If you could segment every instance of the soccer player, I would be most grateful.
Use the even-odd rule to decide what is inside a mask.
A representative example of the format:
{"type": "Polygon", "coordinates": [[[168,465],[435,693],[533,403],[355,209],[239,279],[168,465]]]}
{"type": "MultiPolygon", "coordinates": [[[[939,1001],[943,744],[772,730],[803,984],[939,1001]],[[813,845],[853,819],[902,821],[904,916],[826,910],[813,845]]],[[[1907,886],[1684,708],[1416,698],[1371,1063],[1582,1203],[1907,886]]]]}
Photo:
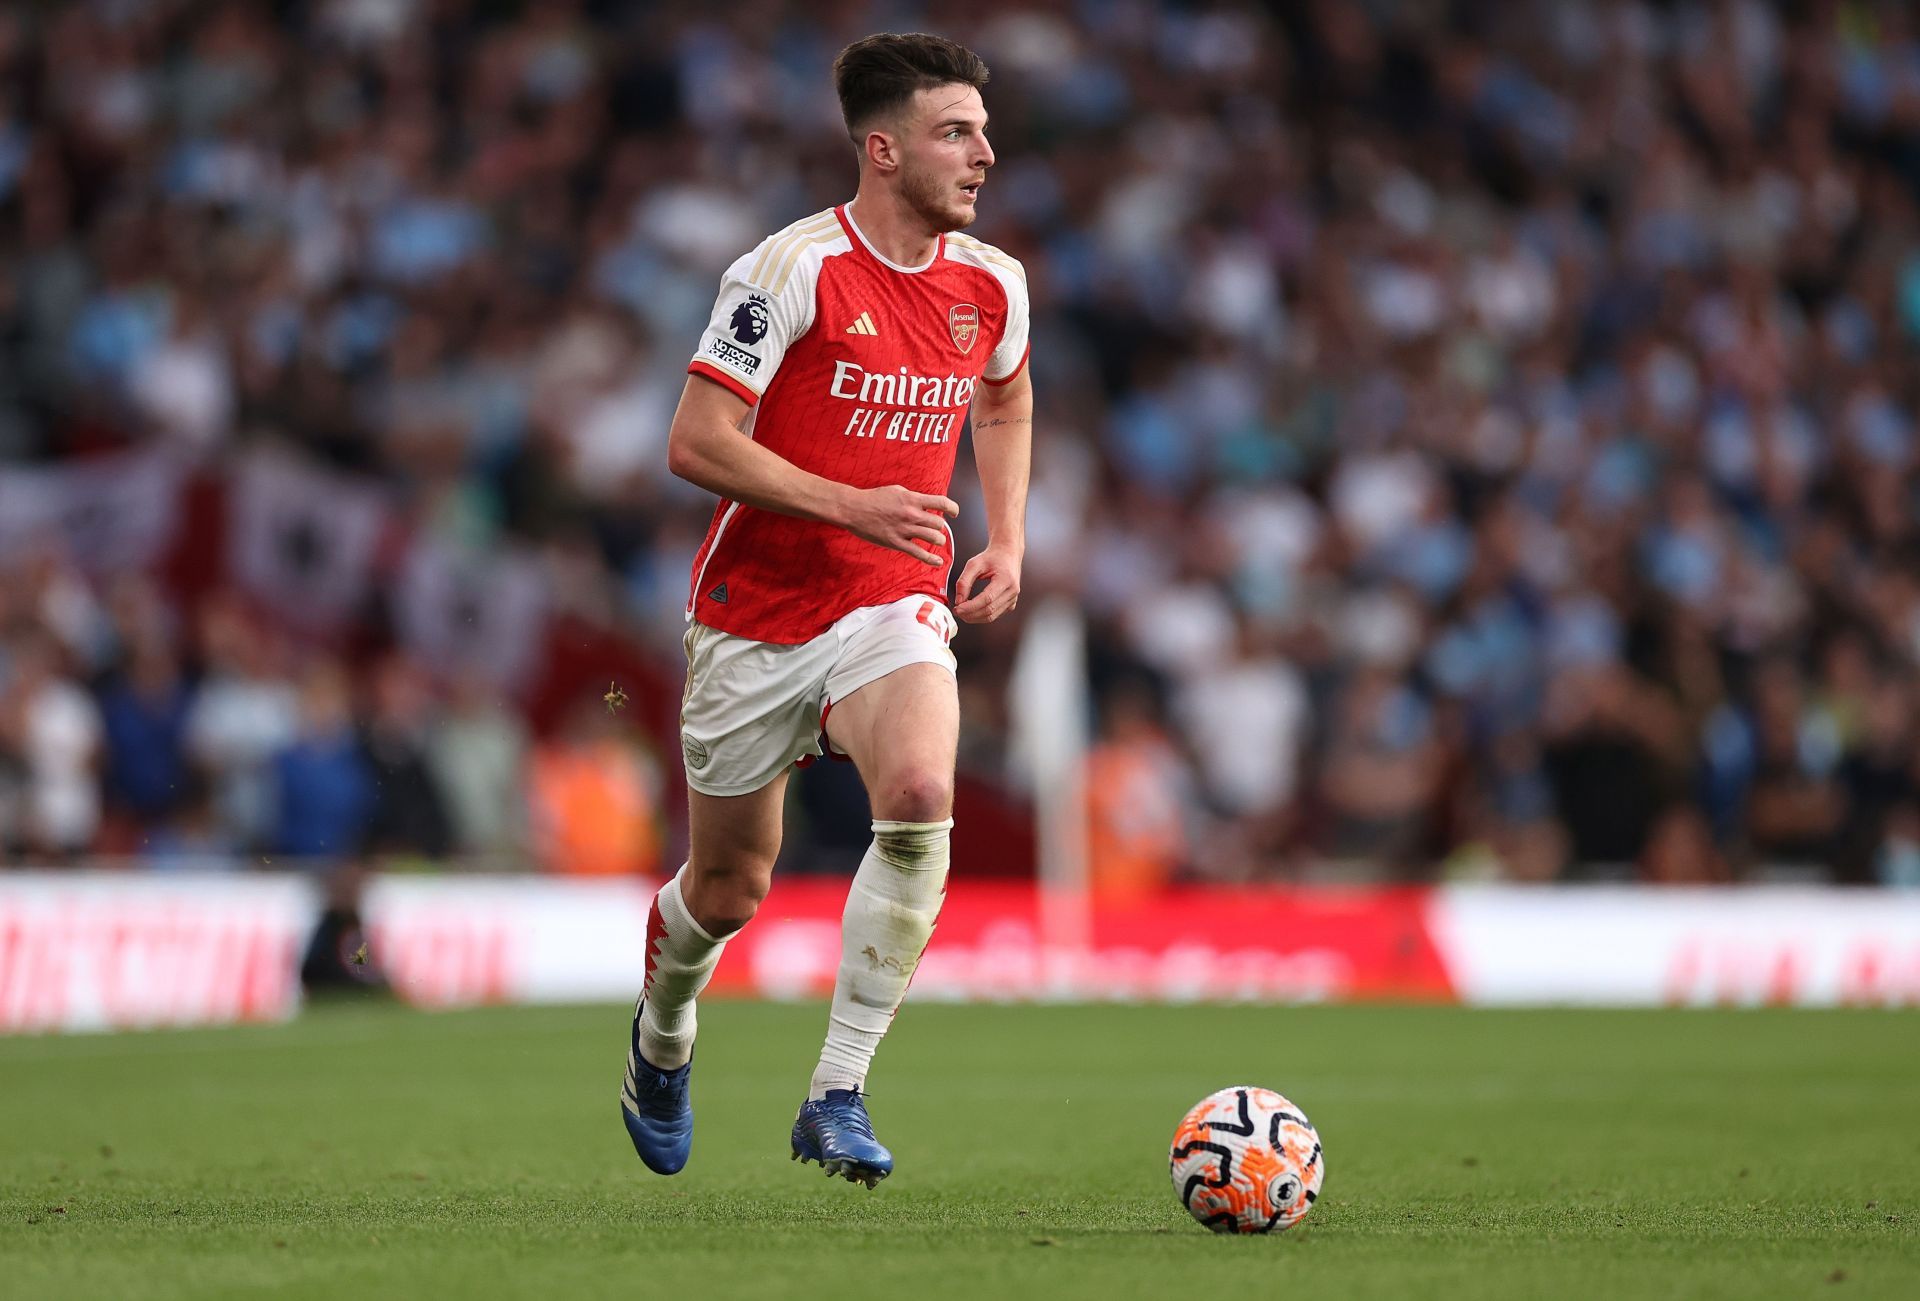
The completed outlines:
{"type": "Polygon", "coordinates": [[[653,901],[622,1097],[623,1118],[640,1158],[658,1174],[680,1171],[691,1152],[695,1003],[729,938],[749,922],[771,885],[789,770],[826,752],[852,758],[871,798],[873,839],[850,885],[826,1041],[791,1133],[792,1155],[871,1188],[892,1171],[892,1155],[876,1140],[862,1096],[869,1067],[929,939],[945,893],[959,709],[950,644],[959,620],[988,623],[1011,611],[1019,598],[1031,432],[1027,294],[1022,266],[995,248],[963,235],[994,159],[981,94],[989,69],[970,50],[937,36],[880,34],[850,44],[834,62],[834,81],[860,166],[855,199],[786,227],[729,267],[669,434],[669,469],[722,498],[692,568],[682,737],[692,810],[689,860],[653,901]],[[946,496],[969,412],[986,510],[987,547],[961,567],[950,608],[956,504],[946,496]]]}

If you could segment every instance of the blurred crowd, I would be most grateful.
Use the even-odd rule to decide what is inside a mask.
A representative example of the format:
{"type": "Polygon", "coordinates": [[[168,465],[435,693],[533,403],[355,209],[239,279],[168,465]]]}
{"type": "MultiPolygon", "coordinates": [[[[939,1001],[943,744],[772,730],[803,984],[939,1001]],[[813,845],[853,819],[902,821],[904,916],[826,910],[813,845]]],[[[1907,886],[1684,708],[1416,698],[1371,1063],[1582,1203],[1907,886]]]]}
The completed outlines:
{"type": "Polygon", "coordinates": [[[331,650],[298,644],[225,592],[200,601],[189,622],[152,582],[133,576],[115,580],[97,597],[83,574],[43,552],[0,591],[0,859],[47,865],[95,858],[139,860],[161,868],[220,868],[240,863],[435,864],[455,859],[472,868],[539,869],[582,876],[658,872],[663,839],[662,775],[649,750],[595,698],[582,697],[543,738],[481,678],[464,674],[440,682],[404,653],[388,650],[354,668],[331,650]]]}
{"type": "MultiPolygon", "coordinates": [[[[1038,412],[1027,591],[1068,595],[1086,612],[1098,734],[1088,784],[1097,880],[1118,892],[1168,880],[1346,874],[1709,882],[1769,876],[1920,883],[1920,22],[1897,0],[1566,0],[1562,4],[1084,0],[1055,4],[320,0],[273,4],[106,0],[0,14],[0,462],[69,460],[136,443],[208,464],[265,444],[396,485],[423,527],[469,548],[513,542],[599,574],[612,610],[674,670],[688,567],[712,502],[665,473],[665,429],[722,268],[768,232],[850,195],[854,164],[825,72],[841,43],[872,30],[924,27],[969,42],[989,61],[994,169],[974,232],[1025,261],[1032,286],[1038,412]]],[[[117,817],[149,835],[152,793],[190,791],[210,834],[293,852],[322,843],[287,797],[359,807],[358,837],[434,850],[412,797],[328,766],[349,744],[361,769],[418,760],[453,842],[530,833],[482,828],[537,746],[499,701],[390,657],[354,667],[220,626],[221,606],[140,616],[119,584],[6,556],[0,677],[0,824],[17,847],[85,848],[117,817]],[[97,609],[119,636],[75,639],[73,606],[97,609]],[[281,798],[237,809],[274,772],[281,798]]],[[[1001,771],[1018,620],[962,633],[963,765],[1001,771]]],[[[980,542],[981,513],[963,455],[961,545],[980,542]]]]}

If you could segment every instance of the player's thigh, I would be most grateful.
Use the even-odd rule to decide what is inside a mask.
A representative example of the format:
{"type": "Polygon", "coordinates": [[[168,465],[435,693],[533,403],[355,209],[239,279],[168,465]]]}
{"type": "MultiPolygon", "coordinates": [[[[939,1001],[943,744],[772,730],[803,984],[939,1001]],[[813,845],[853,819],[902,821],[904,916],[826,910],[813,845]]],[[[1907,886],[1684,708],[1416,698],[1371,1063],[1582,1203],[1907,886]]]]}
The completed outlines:
{"type": "Polygon", "coordinates": [[[837,640],[820,639],[800,645],[761,644],[695,623],[687,633],[688,677],[681,710],[681,735],[686,779],[692,792],[711,797],[749,796],[761,791],[798,759],[819,754],[819,715],[827,677],[837,652],[837,640]]]}
{"type": "Polygon", "coordinates": [[[819,709],[838,640],[791,646],[754,642],[696,624],[686,636],[689,670],[681,717],[681,737],[689,789],[690,850],[684,891],[696,920],[716,935],[745,924],[767,892],[780,845],[784,794],[793,762],[819,753],[819,709]]]}
{"type": "Polygon", "coordinates": [[[860,771],[876,818],[899,821],[937,821],[950,815],[959,712],[954,659],[948,645],[958,626],[950,610],[936,598],[911,596],[888,604],[856,611],[836,627],[842,635],[835,662],[826,680],[828,703],[825,725],[830,745],[852,757],[860,771]]]}
{"type": "Polygon", "coordinates": [[[959,724],[959,708],[956,681],[952,671],[939,663],[920,662],[904,665],[856,689],[843,700],[835,700],[827,720],[828,740],[854,760],[866,785],[874,816],[880,820],[937,821],[950,816],[959,724]]]}

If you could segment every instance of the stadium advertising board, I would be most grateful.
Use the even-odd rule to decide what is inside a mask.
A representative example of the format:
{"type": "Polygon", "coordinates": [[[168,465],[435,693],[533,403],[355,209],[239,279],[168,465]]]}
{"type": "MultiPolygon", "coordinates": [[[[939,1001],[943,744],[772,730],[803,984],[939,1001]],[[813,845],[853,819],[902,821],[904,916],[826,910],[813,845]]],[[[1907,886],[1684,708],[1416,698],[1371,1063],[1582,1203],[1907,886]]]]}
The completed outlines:
{"type": "Polygon", "coordinates": [[[1920,894],[1808,888],[1648,890],[1627,887],[1548,890],[1484,887],[1436,890],[1428,910],[1429,927],[1462,1001],[1471,1004],[1920,1006],[1920,894]]]}
{"type": "MultiPolygon", "coordinates": [[[[1086,947],[1049,944],[1037,890],[1016,882],[955,883],[911,996],[950,1001],[1040,1000],[1321,1002],[1364,998],[1476,1004],[1920,1006],[1920,896],[1867,891],[1562,889],[1184,889],[1143,901],[1096,906],[1086,947]]],[[[0,878],[0,1033],[130,1028],[287,1019],[299,1009],[297,969],[321,896],[304,877],[19,873],[0,878]]],[[[511,877],[400,877],[376,879],[364,900],[370,952],[402,998],[429,1007],[631,999],[642,977],[641,941],[652,884],[511,877]]],[[[844,881],[798,878],[778,883],[755,923],[730,944],[711,986],[717,994],[788,999],[827,995],[837,966],[844,881]]]]}
{"type": "Polygon", "coordinates": [[[97,1030],[285,1020],[300,1007],[299,960],[315,916],[317,897],[306,881],[295,876],[84,874],[17,874],[0,877],[0,1033],[97,1030]]]}
{"type": "MultiPolygon", "coordinates": [[[[932,943],[914,975],[912,996],[953,1000],[1081,999],[1163,1001],[1223,1000],[1324,1001],[1361,997],[1443,1000],[1452,995],[1442,961],[1424,936],[1424,893],[1418,890],[1321,890],[1183,889],[1135,902],[1103,904],[1092,911],[1092,943],[1084,948],[1053,945],[1044,936],[1038,890],[1018,882],[955,883],[951,887],[932,943]]],[[[844,882],[805,879],[778,883],[754,924],[728,949],[715,976],[716,987],[777,997],[808,997],[829,994],[840,955],[839,916],[845,894],[844,882]]]]}
{"type": "Polygon", "coordinates": [[[654,882],[494,877],[455,878],[396,876],[375,880],[363,901],[369,947],[396,992],[424,1006],[454,1006],[496,1002],[577,1002],[634,998],[644,975],[642,943],[654,882]]]}

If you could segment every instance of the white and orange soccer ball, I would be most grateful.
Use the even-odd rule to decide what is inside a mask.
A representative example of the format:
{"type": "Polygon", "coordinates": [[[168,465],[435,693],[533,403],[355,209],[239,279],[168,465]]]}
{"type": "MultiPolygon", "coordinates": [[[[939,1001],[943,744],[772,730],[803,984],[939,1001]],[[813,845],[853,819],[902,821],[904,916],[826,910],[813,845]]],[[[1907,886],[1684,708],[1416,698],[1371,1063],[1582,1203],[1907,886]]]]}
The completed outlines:
{"type": "Polygon", "coordinates": [[[1187,1112],[1172,1142],[1170,1167],[1174,1190],[1196,1220],[1219,1233],[1263,1233],[1290,1228],[1304,1217],[1317,1199],[1325,1172],[1320,1137],[1301,1110],[1279,1093],[1259,1087],[1235,1086],[1213,1093],[1187,1112]]]}

